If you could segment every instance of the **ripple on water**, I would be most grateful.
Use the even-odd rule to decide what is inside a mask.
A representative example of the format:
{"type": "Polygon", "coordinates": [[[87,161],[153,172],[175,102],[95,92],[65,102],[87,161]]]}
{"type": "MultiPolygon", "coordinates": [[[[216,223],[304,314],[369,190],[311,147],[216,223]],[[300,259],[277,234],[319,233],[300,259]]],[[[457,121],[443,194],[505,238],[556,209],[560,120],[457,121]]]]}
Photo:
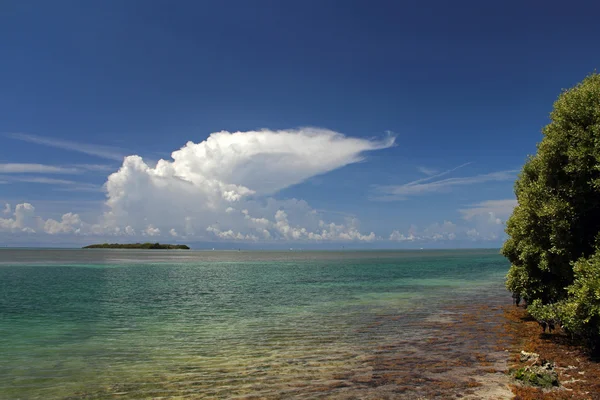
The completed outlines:
{"type": "Polygon", "coordinates": [[[456,254],[449,258],[436,255],[352,259],[312,258],[307,262],[194,263],[194,256],[176,265],[162,264],[84,268],[70,266],[0,267],[1,290],[0,348],[5,356],[0,366],[0,398],[174,398],[325,398],[444,397],[451,393],[476,394],[485,378],[503,367],[505,357],[499,337],[500,306],[506,299],[498,271],[508,268],[496,254],[456,254]],[[483,312],[478,305],[488,306],[483,312]]]}

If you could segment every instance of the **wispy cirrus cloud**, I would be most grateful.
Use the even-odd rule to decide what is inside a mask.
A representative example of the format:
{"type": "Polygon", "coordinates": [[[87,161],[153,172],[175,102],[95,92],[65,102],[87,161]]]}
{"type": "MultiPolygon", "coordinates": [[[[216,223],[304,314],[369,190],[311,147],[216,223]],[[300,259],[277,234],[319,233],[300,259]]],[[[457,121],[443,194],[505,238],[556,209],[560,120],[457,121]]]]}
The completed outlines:
{"type": "Polygon", "coordinates": [[[414,185],[433,180],[433,179],[441,177],[449,174],[459,169],[469,165],[473,163],[471,162],[467,162],[451,169],[444,171],[440,173],[436,173],[432,175],[428,174],[429,176],[425,178],[421,178],[403,185],[404,186],[414,185]]]}
{"type": "Polygon", "coordinates": [[[73,151],[111,160],[122,161],[126,154],[120,149],[116,147],[76,142],[67,140],[45,137],[24,133],[7,133],[3,136],[13,139],[46,146],[58,148],[65,150],[73,151]]]}
{"type": "Polygon", "coordinates": [[[449,191],[452,187],[478,184],[495,181],[502,181],[514,179],[515,175],[518,170],[510,170],[500,171],[472,176],[438,179],[472,163],[466,163],[443,172],[424,178],[400,185],[393,185],[375,186],[376,195],[371,197],[372,200],[383,201],[391,201],[404,200],[411,196],[417,196],[432,193],[449,191]]]}
{"type": "Polygon", "coordinates": [[[18,177],[16,178],[11,178],[12,181],[32,183],[48,184],[53,185],[73,185],[78,183],[78,182],[70,180],[61,179],[57,179],[44,177],[18,177]]]}
{"type": "Polygon", "coordinates": [[[76,174],[81,172],[79,168],[71,167],[57,166],[41,164],[29,163],[4,163],[0,165],[0,173],[7,174],[35,173],[42,174],[46,173],[49,174],[76,174]]]}
{"type": "Polygon", "coordinates": [[[97,192],[102,190],[101,186],[93,184],[64,179],[59,179],[36,176],[7,176],[2,178],[6,184],[17,182],[21,182],[39,184],[52,185],[57,186],[57,190],[80,191],[92,191],[97,192]]]}
{"type": "Polygon", "coordinates": [[[416,168],[418,171],[426,175],[434,175],[438,173],[438,170],[431,168],[420,166],[416,168]]]}
{"type": "Polygon", "coordinates": [[[113,172],[118,169],[118,166],[101,164],[77,164],[73,167],[87,171],[94,172],[113,172]]]}

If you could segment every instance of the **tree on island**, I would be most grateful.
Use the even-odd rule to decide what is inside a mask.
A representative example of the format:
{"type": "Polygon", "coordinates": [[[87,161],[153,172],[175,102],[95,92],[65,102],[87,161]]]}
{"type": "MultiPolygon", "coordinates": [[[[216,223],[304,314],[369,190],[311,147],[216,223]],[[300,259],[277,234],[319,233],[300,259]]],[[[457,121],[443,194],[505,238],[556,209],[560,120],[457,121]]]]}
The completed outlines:
{"type": "Polygon", "coordinates": [[[600,74],[592,74],[572,89],[564,91],[558,98],[550,115],[552,121],[542,130],[544,137],[537,147],[537,154],[528,159],[515,184],[515,192],[518,203],[507,223],[506,231],[509,236],[503,247],[502,252],[512,264],[507,277],[507,288],[527,301],[529,313],[539,321],[558,321],[567,332],[584,339],[596,350],[600,350],[598,343],[600,339],[600,74]]]}
{"type": "Polygon", "coordinates": [[[190,248],[186,245],[162,244],[158,243],[152,243],[146,242],[148,243],[122,244],[115,243],[111,244],[107,243],[99,244],[94,244],[83,247],[86,249],[102,248],[109,249],[170,249],[168,250],[176,249],[189,250],[190,248]]]}

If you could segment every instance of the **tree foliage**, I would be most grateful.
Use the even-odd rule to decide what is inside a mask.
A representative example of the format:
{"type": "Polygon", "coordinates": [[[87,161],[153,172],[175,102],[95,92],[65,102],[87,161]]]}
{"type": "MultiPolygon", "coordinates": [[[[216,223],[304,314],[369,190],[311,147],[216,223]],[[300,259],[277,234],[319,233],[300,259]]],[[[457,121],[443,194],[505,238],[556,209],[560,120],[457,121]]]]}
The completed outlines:
{"type": "Polygon", "coordinates": [[[116,249],[184,249],[186,250],[191,249],[186,245],[163,244],[157,243],[152,243],[146,242],[148,243],[122,244],[114,243],[110,244],[108,243],[98,244],[94,244],[83,247],[84,249],[93,248],[116,249]]]}
{"type": "Polygon", "coordinates": [[[587,340],[594,346],[598,345],[597,339],[600,338],[600,252],[597,251],[593,256],[588,259],[581,259],[574,264],[574,274],[575,278],[573,284],[568,287],[568,295],[566,299],[559,303],[558,316],[562,322],[563,326],[571,332],[580,336],[587,340]]]}
{"type": "Polygon", "coordinates": [[[577,323],[584,321],[593,322],[590,313],[598,312],[584,307],[580,302],[592,300],[592,291],[583,288],[598,287],[598,278],[600,235],[600,75],[593,73],[572,89],[564,91],[558,98],[550,115],[551,121],[543,130],[543,140],[538,144],[537,154],[528,158],[514,186],[518,204],[507,223],[508,240],[504,244],[502,252],[510,261],[512,265],[507,278],[507,289],[520,294],[531,305],[535,300],[537,305],[531,309],[540,315],[550,312],[544,305],[554,304],[551,309],[555,316],[568,326],[568,318],[573,318],[572,331],[581,331],[577,323]]]}

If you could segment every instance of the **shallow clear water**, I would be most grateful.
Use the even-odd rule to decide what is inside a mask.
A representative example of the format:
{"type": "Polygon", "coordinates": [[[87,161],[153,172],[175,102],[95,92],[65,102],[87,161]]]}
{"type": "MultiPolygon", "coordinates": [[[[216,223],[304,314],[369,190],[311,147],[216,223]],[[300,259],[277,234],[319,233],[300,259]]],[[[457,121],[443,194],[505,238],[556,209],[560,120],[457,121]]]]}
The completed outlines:
{"type": "MultiPolygon", "coordinates": [[[[400,374],[388,382],[378,381],[377,368],[414,371],[410,364],[426,358],[429,350],[417,348],[441,335],[438,330],[470,311],[464,305],[484,304],[495,306],[511,301],[502,284],[509,265],[497,250],[370,252],[235,252],[96,250],[2,250],[0,259],[0,398],[12,399],[85,398],[137,398],[159,397],[176,398],[294,397],[301,398],[357,396],[362,399],[372,395],[374,386],[399,385],[400,374]]],[[[459,348],[447,341],[460,340],[465,323],[446,331],[445,347],[437,349],[442,359],[459,348]]],[[[476,346],[493,345],[482,340],[476,346]]]]}

